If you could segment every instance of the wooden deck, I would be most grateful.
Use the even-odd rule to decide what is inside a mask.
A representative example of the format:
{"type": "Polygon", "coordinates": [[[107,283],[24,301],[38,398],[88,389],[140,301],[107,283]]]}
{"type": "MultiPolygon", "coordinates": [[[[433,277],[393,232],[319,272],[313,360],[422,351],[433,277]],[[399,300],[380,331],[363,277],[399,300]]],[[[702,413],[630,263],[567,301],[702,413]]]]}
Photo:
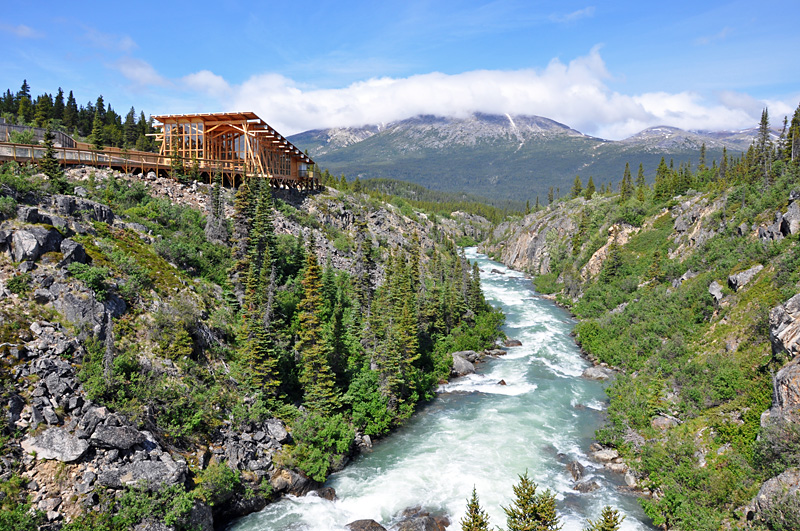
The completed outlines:
{"type": "MultiPolygon", "coordinates": [[[[117,169],[126,173],[139,173],[143,175],[151,171],[162,176],[170,176],[172,158],[160,154],[115,148],[108,148],[101,151],[79,146],[77,147],[55,147],[56,157],[62,166],[70,166],[83,165],[96,167],[117,169]]],[[[183,165],[188,170],[196,160],[201,177],[211,182],[215,172],[220,171],[226,184],[233,187],[237,186],[246,178],[268,178],[273,187],[307,190],[319,188],[318,178],[311,169],[297,175],[265,174],[248,172],[244,161],[230,160],[196,159],[189,160],[183,159],[183,165]]],[[[0,142],[0,162],[15,161],[19,163],[34,163],[43,159],[46,150],[44,146],[0,142]]]]}

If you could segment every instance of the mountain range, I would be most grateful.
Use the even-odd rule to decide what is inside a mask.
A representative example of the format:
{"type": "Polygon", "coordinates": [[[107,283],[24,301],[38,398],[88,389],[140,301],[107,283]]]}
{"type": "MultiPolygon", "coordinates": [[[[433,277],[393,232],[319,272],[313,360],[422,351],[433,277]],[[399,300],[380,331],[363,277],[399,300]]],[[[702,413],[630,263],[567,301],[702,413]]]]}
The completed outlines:
{"type": "Polygon", "coordinates": [[[566,195],[578,174],[586,184],[590,175],[598,187],[603,183],[616,184],[621,180],[626,162],[630,163],[634,177],[640,162],[651,181],[662,156],[668,161],[698,163],[701,146],[706,144],[708,165],[721,159],[724,146],[733,157],[747,150],[756,134],[756,129],[733,132],[688,131],[668,126],[653,127],[618,142],[589,136],[554,120],[537,116],[496,115],[476,113],[462,118],[422,115],[391,123],[313,130],[290,136],[291,142],[308,152],[318,165],[337,175],[343,172],[348,179],[389,178],[413,182],[435,190],[470,193],[496,200],[534,201],[536,195],[545,202],[550,186],[566,195]]]}

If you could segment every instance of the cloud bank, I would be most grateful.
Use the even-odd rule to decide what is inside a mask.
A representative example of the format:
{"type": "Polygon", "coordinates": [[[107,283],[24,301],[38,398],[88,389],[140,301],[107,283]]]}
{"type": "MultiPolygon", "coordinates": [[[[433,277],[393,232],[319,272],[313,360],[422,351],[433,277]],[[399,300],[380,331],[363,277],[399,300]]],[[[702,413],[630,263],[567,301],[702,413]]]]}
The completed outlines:
{"type": "Polygon", "coordinates": [[[304,86],[282,75],[270,73],[253,76],[239,85],[231,84],[220,76],[206,70],[185,76],[175,82],[207,109],[224,111],[253,110],[286,135],[312,129],[386,123],[422,114],[463,117],[475,112],[520,115],[538,115],[556,120],[587,134],[610,139],[622,139],[650,126],[667,125],[693,130],[736,130],[756,126],[762,109],[768,105],[775,127],[779,118],[793,112],[797,101],[759,101],[746,94],[728,92],[717,94],[711,102],[694,92],[624,94],[611,89],[608,84],[614,81],[596,47],[588,54],[566,63],[554,58],[544,69],[504,70],[477,70],[458,74],[430,73],[401,78],[381,77],[358,82],[343,88],[317,88],[304,86]]]}

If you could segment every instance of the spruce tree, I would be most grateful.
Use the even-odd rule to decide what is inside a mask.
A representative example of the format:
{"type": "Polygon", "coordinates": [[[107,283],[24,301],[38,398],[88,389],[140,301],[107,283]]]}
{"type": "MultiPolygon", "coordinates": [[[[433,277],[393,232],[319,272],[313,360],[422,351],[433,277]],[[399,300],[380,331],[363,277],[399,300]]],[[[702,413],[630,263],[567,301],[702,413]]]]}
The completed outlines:
{"type": "Polygon", "coordinates": [[[139,133],[136,121],[135,110],[132,106],[126,115],[123,127],[124,146],[129,149],[135,148],[139,133]]]}
{"type": "Polygon", "coordinates": [[[70,132],[74,130],[78,123],[78,107],[72,91],[70,91],[63,114],[62,122],[65,128],[70,132]]]}
{"type": "Polygon", "coordinates": [[[553,203],[554,199],[554,188],[551,186],[548,192],[548,205],[550,205],[553,203]]]}
{"type": "Polygon", "coordinates": [[[323,339],[323,329],[320,317],[322,306],[320,270],[314,250],[314,244],[311,240],[307,253],[306,266],[301,284],[304,294],[299,306],[299,340],[297,346],[300,356],[301,363],[299,380],[304,392],[304,403],[312,411],[327,414],[331,413],[340,406],[339,399],[328,358],[328,348],[323,339]]]}
{"type": "Polygon", "coordinates": [[[625,516],[620,516],[618,511],[613,509],[609,506],[605,506],[602,510],[600,519],[594,522],[590,520],[588,522],[588,526],[584,531],[619,531],[622,522],[625,518],[625,516]]]}
{"type": "Polygon", "coordinates": [[[488,514],[481,508],[475,487],[473,487],[472,495],[467,501],[467,512],[460,522],[462,531],[490,531],[488,514]]]}
{"type": "Polygon", "coordinates": [[[49,177],[51,184],[51,190],[56,193],[66,192],[67,184],[64,179],[64,173],[55,155],[54,140],[55,137],[49,125],[45,132],[44,138],[45,152],[44,156],[39,163],[39,167],[43,173],[49,177]]]}
{"type": "Polygon", "coordinates": [[[529,479],[526,471],[523,475],[519,476],[520,482],[513,487],[515,499],[510,507],[502,507],[507,516],[507,531],[558,531],[561,527],[555,504],[555,496],[548,490],[537,494],[537,485],[529,479]]]}
{"type": "Polygon", "coordinates": [[[590,200],[596,191],[595,184],[594,184],[592,176],[590,175],[586,188],[584,191],[584,197],[586,200],[590,200]]]}
{"type": "Polygon", "coordinates": [[[576,198],[582,194],[583,188],[581,180],[579,175],[576,175],[571,191],[571,198],[576,198]]]}
{"type": "Polygon", "coordinates": [[[18,119],[23,125],[27,125],[33,120],[34,114],[34,109],[31,101],[29,97],[23,95],[19,101],[17,112],[18,119]]]}
{"type": "Polygon", "coordinates": [[[49,94],[43,94],[37,98],[34,108],[34,122],[37,127],[44,127],[49,123],[52,107],[52,100],[49,94]]]}
{"type": "Polygon", "coordinates": [[[625,202],[631,197],[633,190],[630,168],[629,163],[626,162],[623,178],[620,184],[620,198],[621,202],[625,202]]]}
{"type": "Polygon", "coordinates": [[[58,91],[53,103],[52,114],[52,118],[56,120],[63,120],[63,115],[65,108],[64,93],[61,87],[59,87],[58,91]]]}
{"type": "Polygon", "coordinates": [[[93,149],[99,151],[104,149],[104,126],[100,112],[96,109],[93,120],[91,132],[89,139],[93,149]]]}

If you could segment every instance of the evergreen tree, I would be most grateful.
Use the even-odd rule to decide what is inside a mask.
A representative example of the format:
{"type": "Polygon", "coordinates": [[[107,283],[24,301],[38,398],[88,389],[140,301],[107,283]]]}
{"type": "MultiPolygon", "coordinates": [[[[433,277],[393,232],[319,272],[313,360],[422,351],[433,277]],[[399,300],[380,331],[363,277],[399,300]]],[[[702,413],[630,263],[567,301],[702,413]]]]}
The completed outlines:
{"type": "Polygon", "coordinates": [[[66,105],[64,109],[62,120],[63,125],[68,131],[72,131],[78,124],[78,107],[72,91],[70,91],[68,97],[66,105]]]}
{"type": "Polygon", "coordinates": [[[548,490],[537,494],[537,485],[529,479],[526,471],[523,475],[519,476],[520,482],[513,487],[515,499],[510,507],[502,507],[507,516],[507,531],[558,531],[561,527],[555,505],[555,496],[548,490]]]}
{"type": "Polygon", "coordinates": [[[590,200],[596,191],[592,176],[590,175],[586,188],[584,191],[584,197],[586,200],[590,200]]]}
{"type": "Polygon", "coordinates": [[[627,201],[631,196],[633,192],[633,188],[631,179],[631,175],[629,163],[626,162],[623,178],[620,184],[620,200],[623,202],[627,201]]]}
{"type": "Polygon", "coordinates": [[[30,87],[26,79],[24,79],[20,89],[17,93],[17,101],[19,101],[22,97],[26,97],[31,98],[30,87]]]}
{"type": "Polygon", "coordinates": [[[699,158],[698,170],[701,171],[705,169],[706,167],[706,145],[704,141],[701,146],[701,148],[699,158]]]}
{"type": "Polygon", "coordinates": [[[530,214],[531,213],[531,209],[529,200],[526,200],[525,214],[526,216],[530,214]]]}
{"type": "Polygon", "coordinates": [[[247,250],[249,235],[252,224],[253,216],[255,212],[256,200],[253,196],[249,181],[247,179],[238,187],[234,202],[233,233],[233,243],[232,256],[235,261],[234,270],[241,272],[246,271],[247,267],[247,250]]]}
{"type": "Polygon", "coordinates": [[[34,122],[37,127],[45,127],[49,122],[51,116],[52,106],[52,97],[48,94],[44,94],[37,98],[34,108],[34,122]]]}
{"type": "Polygon", "coordinates": [[[539,196],[537,195],[535,200],[534,211],[537,212],[541,209],[540,208],[539,196]]]}
{"type": "Polygon", "coordinates": [[[323,340],[323,330],[320,316],[322,309],[320,270],[312,241],[307,252],[306,269],[301,283],[304,295],[298,307],[299,312],[299,339],[297,345],[301,360],[300,375],[300,382],[304,392],[304,403],[311,411],[329,414],[340,406],[339,399],[327,354],[328,347],[323,340]]]}
{"type": "Polygon", "coordinates": [[[222,191],[222,172],[218,169],[214,172],[213,183],[207,207],[207,214],[205,230],[205,234],[208,241],[223,244],[227,244],[228,238],[228,232],[225,214],[225,200],[222,191]]]}
{"type": "Polygon", "coordinates": [[[642,162],[639,165],[636,182],[636,187],[642,189],[647,186],[642,162]]]}
{"type": "Polygon", "coordinates": [[[39,167],[43,173],[47,175],[51,181],[52,191],[56,193],[63,193],[66,189],[66,183],[64,180],[64,173],[55,155],[54,141],[55,137],[49,125],[45,132],[44,138],[45,152],[44,156],[39,163],[39,167]]]}
{"type": "Polygon", "coordinates": [[[467,512],[460,522],[462,531],[489,531],[489,518],[485,511],[481,508],[475,487],[473,487],[472,495],[467,501],[467,512]]]}
{"type": "Polygon", "coordinates": [[[139,134],[138,128],[136,122],[135,110],[132,106],[126,116],[123,126],[124,147],[131,149],[135,147],[139,134]]]}
{"type": "Polygon", "coordinates": [[[576,175],[571,191],[571,198],[576,198],[580,196],[583,190],[582,182],[579,175],[576,175]]]}
{"type": "Polygon", "coordinates": [[[29,97],[24,95],[20,97],[17,112],[18,119],[23,125],[28,124],[33,120],[34,114],[34,109],[31,101],[29,97]]]}
{"type": "Polygon", "coordinates": [[[552,204],[554,200],[554,188],[551,186],[548,193],[548,205],[552,205],[552,204]]]}
{"type": "Polygon", "coordinates": [[[59,87],[58,91],[53,103],[52,114],[52,118],[56,120],[63,120],[63,115],[65,108],[64,93],[61,87],[59,87]]]}
{"type": "Polygon", "coordinates": [[[672,194],[669,178],[669,170],[666,165],[665,158],[662,157],[658,167],[657,166],[654,188],[655,200],[665,200],[672,194]]]}
{"type": "Polygon", "coordinates": [[[91,133],[89,137],[89,140],[94,150],[104,150],[104,127],[99,110],[95,112],[91,133]]]}
{"type": "Polygon", "coordinates": [[[770,181],[770,172],[772,161],[772,155],[773,145],[770,137],[769,118],[767,107],[762,112],[756,140],[755,153],[755,164],[759,173],[766,183],[770,181]]]}
{"type": "Polygon", "coordinates": [[[618,232],[615,226],[613,230],[613,234],[611,242],[609,243],[607,257],[601,273],[601,279],[606,282],[607,282],[618,276],[622,267],[621,253],[618,238],[618,232]]]}
{"type": "Polygon", "coordinates": [[[605,506],[602,510],[600,519],[594,522],[590,520],[588,522],[588,526],[584,531],[619,531],[622,522],[625,518],[625,516],[620,516],[619,512],[613,509],[609,506],[605,506]]]}

